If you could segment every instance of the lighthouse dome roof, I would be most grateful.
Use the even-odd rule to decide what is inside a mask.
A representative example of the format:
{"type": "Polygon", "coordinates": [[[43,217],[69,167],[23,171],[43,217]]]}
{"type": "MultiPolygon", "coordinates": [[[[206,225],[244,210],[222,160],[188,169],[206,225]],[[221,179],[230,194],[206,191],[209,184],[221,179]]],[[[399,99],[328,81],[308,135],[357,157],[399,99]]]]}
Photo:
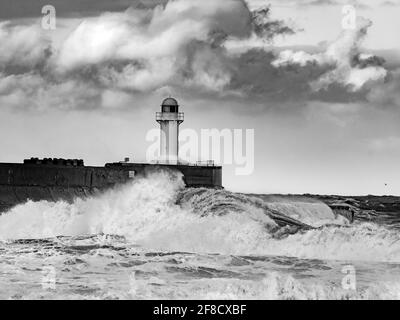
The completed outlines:
{"type": "Polygon", "coordinates": [[[164,99],[162,103],[162,106],[178,106],[178,104],[177,100],[171,97],[167,97],[169,98],[164,99]]]}

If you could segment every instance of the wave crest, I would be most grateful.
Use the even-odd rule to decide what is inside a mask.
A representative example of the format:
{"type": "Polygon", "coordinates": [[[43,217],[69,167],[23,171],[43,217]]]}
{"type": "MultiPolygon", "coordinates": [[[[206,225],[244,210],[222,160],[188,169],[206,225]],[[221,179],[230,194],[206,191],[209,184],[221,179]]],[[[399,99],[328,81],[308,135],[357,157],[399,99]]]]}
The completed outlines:
{"type": "Polygon", "coordinates": [[[62,235],[73,236],[92,234],[111,234],[125,237],[130,242],[148,248],[157,250],[233,254],[283,255],[307,258],[383,261],[400,261],[400,244],[394,231],[372,224],[324,226],[327,222],[334,223],[334,216],[328,207],[321,202],[287,197],[254,196],[232,193],[225,190],[199,189],[185,189],[181,173],[169,171],[151,172],[147,178],[138,179],[129,184],[115,188],[95,197],[83,199],[77,199],[72,203],[60,201],[55,203],[45,201],[35,202],[29,201],[12,209],[0,217],[0,236],[2,240],[53,237],[62,235]],[[323,225],[316,229],[309,226],[323,225]]]}

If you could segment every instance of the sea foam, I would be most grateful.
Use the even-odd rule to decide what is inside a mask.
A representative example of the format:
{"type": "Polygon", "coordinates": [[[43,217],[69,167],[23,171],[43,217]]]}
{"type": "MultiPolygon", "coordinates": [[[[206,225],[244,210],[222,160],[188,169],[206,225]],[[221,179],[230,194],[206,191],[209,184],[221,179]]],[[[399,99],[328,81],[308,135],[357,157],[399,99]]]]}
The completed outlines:
{"type": "Polygon", "coordinates": [[[280,255],[307,258],[400,262],[400,244],[396,232],[371,223],[331,225],[335,216],[323,202],[287,199],[283,197],[272,199],[263,199],[259,197],[233,193],[225,190],[185,189],[181,173],[169,171],[153,172],[148,177],[136,179],[129,184],[117,187],[97,196],[84,199],[77,199],[72,203],[61,201],[55,203],[44,201],[34,202],[30,201],[15,207],[0,217],[0,240],[9,240],[33,238],[37,239],[60,236],[72,236],[98,234],[107,234],[123,236],[130,242],[149,249],[168,251],[182,251],[200,253],[214,253],[242,255],[280,255]],[[279,227],[269,214],[269,210],[277,211],[283,217],[291,218],[318,228],[285,235],[278,238],[274,234],[279,227]]]}

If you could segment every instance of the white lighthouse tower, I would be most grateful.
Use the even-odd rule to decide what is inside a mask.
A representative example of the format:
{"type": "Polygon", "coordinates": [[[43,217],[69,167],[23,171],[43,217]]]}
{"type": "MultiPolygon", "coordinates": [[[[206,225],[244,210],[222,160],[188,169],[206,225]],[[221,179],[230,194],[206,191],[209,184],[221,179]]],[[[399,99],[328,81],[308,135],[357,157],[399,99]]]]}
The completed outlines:
{"type": "Polygon", "coordinates": [[[156,120],[160,125],[160,162],[168,164],[178,164],[178,159],[179,145],[178,141],[179,131],[179,126],[184,120],[184,113],[179,111],[179,106],[177,100],[171,97],[164,99],[161,105],[161,112],[156,112],[156,120]]]}

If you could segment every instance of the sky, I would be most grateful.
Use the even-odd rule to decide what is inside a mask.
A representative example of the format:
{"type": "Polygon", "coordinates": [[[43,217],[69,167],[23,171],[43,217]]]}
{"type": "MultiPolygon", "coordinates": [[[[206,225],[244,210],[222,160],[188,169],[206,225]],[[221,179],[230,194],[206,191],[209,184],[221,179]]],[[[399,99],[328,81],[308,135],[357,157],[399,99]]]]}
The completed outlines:
{"type": "Polygon", "coordinates": [[[146,161],[145,155],[149,145],[145,135],[157,126],[155,115],[163,98],[172,95],[178,100],[186,117],[180,129],[254,129],[254,172],[243,176],[235,174],[236,165],[223,165],[223,183],[227,190],[256,193],[307,193],[352,195],[375,194],[400,195],[400,18],[400,0],[345,1],[341,0],[223,0],[215,1],[175,0],[117,1],[95,0],[46,1],[0,0],[0,106],[1,162],[19,162],[32,156],[47,157],[84,158],[86,165],[99,165],[129,157],[134,161],[146,161]],[[51,4],[56,10],[56,29],[49,29],[42,7],[51,4]],[[342,11],[350,5],[354,8],[355,24],[348,27],[348,11],[342,11]]]}

